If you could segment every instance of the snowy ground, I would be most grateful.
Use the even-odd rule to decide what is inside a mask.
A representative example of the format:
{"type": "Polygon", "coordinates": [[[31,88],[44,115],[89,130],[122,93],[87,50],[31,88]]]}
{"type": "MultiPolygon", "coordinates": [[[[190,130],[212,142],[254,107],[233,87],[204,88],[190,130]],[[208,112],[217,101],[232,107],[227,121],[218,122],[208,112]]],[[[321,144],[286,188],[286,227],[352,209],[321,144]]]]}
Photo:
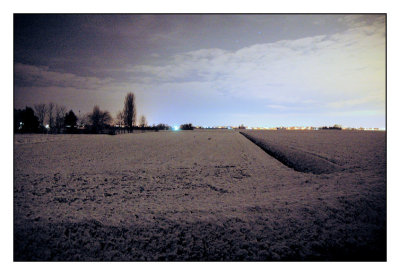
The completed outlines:
{"type": "Polygon", "coordinates": [[[325,157],[341,168],[330,173],[315,174],[295,171],[269,155],[237,131],[197,131],[156,132],[116,135],[61,135],[44,137],[40,135],[14,135],[14,260],[135,260],[377,260],[386,260],[386,152],[385,133],[355,132],[341,133],[336,138],[338,131],[324,133],[310,132],[306,136],[268,131],[257,133],[274,146],[284,146],[325,157]]]}

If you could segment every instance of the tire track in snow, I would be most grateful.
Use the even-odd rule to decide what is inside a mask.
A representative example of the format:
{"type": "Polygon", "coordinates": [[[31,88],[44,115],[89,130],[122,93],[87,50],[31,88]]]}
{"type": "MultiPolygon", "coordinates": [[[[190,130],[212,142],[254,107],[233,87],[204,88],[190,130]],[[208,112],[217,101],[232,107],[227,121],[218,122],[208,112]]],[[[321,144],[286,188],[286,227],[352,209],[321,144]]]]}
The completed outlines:
{"type": "Polygon", "coordinates": [[[286,166],[293,169],[298,172],[318,174],[326,174],[331,173],[342,170],[339,166],[328,160],[319,156],[285,146],[275,145],[277,144],[271,144],[267,142],[261,138],[252,136],[251,134],[243,132],[239,132],[241,134],[259,147],[268,154],[279,161],[286,166]]]}

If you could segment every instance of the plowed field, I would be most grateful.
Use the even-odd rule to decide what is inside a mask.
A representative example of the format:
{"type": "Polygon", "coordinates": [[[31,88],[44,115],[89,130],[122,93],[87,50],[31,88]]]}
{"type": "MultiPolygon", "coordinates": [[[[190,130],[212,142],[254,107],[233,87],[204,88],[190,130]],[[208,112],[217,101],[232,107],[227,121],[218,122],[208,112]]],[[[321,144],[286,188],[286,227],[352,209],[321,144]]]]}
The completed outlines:
{"type": "Polygon", "coordinates": [[[325,131],[296,132],[246,131],[247,135],[259,141],[258,146],[237,131],[195,131],[128,134],[114,136],[100,135],[53,136],[29,135],[14,135],[14,259],[18,261],[42,260],[57,261],[154,261],[164,260],[179,261],[236,260],[259,261],[282,260],[386,260],[386,132],[355,132],[325,131]],[[267,153],[260,146],[261,142],[297,166],[293,167],[275,155],[267,153]],[[334,168],[323,172],[326,162],[334,168]]]}

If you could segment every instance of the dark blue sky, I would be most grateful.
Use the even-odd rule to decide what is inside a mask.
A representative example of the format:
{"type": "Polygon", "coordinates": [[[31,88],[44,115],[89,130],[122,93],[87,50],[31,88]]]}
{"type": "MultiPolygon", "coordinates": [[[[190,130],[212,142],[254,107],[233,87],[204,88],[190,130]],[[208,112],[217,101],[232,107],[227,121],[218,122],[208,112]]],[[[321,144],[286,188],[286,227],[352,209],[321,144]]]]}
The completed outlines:
{"type": "Polygon", "coordinates": [[[380,15],[155,15],[14,15],[14,107],[19,108],[38,103],[56,102],[83,114],[90,111],[96,104],[114,114],[122,109],[125,93],[135,92],[139,115],[145,114],[149,123],[167,123],[171,125],[191,122],[196,125],[211,126],[244,124],[249,126],[332,125],[336,123],[353,127],[385,127],[385,17],[380,15]]]}

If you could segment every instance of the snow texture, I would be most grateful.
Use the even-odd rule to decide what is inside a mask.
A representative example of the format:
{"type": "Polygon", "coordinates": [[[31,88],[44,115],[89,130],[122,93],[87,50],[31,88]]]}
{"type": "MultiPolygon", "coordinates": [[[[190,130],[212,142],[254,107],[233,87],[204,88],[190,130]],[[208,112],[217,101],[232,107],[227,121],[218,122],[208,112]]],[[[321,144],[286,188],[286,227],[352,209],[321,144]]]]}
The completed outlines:
{"type": "Polygon", "coordinates": [[[386,261],[386,132],[309,131],[305,132],[259,131],[255,135],[273,148],[278,148],[291,162],[290,155],[303,156],[315,155],[334,164],[335,169],[326,173],[305,173],[294,170],[268,154],[238,132],[232,130],[208,131],[195,130],[175,132],[151,132],[111,136],[107,135],[14,135],[14,260],[20,261],[199,261],[358,260],[386,261]],[[280,148],[290,148],[289,154],[280,148]]]}

